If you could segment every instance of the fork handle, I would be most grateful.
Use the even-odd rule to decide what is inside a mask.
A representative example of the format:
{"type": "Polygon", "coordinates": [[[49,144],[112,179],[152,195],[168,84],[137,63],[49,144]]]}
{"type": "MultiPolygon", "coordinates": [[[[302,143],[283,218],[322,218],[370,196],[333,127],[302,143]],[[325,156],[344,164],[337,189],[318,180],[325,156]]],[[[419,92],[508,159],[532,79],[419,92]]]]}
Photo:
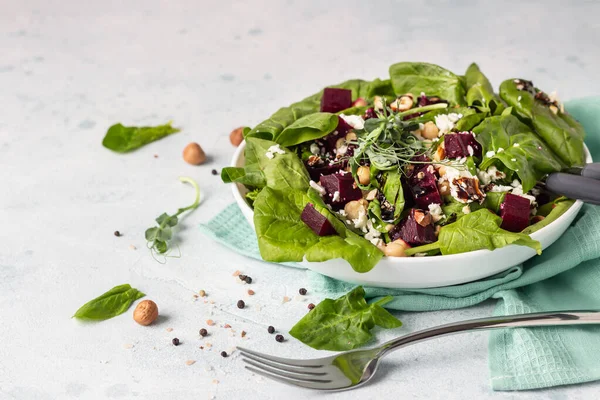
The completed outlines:
{"type": "Polygon", "coordinates": [[[567,311],[535,313],[492,317],[476,319],[447,324],[415,332],[389,341],[380,346],[381,351],[380,356],[383,356],[388,353],[408,345],[442,336],[458,333],[481,330],[504,328],[514,328],[569,325],[600,324],[600,311],[588,310],[582,310],[580,311],[567,311]]]}

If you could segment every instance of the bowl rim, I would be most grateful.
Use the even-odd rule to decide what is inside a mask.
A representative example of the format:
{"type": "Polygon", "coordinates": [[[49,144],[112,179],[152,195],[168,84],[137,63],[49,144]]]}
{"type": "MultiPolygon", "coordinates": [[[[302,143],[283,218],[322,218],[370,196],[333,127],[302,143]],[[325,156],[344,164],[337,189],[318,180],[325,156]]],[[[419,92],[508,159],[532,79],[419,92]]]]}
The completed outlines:
{"type": "MultiPolygon", "coordinates": [[[[583,205],[582,200],[576,200],[574,204],[565,212],[554,221],[530,235],[531,239],[538,240],[554,227],[560,225],[560,222],[567,219],[573,214],[577,214],[583,205]]],[[[435,257],[444,257],[444,260],[453,261],[465,261],[471,258],[478,259],[497,250],[481,249],[467,252],[454,254],[437,256],[435,257]]],[[[234,198],[240,208],[244,207],[246,211],[253,215],[254,211],[246,201],[240,190],[244,185],[238,183],[234,183],[232,190],[234,198]]],[[[388,257],[384,255],[383,258],[388,262],[403,264],[409,263],[420,264],[429,262],[431,259],[428,257],[388,257]]],[[[238,147],[232,156],[231,167],[237,167],[238,161],[243,154],[246,144],[245,139],[238,147]]],[[[593,162],[590,152],[584,143],[584,150],[587,164],[593,162]]],[[[505,248],[516,247],[521,247],[517,245],[511,244],[505,248]]]]}

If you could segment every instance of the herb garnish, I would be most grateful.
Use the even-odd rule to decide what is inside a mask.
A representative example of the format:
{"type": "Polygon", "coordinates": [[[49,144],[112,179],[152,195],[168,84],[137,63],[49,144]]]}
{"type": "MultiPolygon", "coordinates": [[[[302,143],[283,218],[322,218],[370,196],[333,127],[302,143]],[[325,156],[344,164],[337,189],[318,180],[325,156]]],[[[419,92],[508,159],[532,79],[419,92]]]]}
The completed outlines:
{"type": "Polygon", "coordinates": [[[164,213],[155,219],[159,226],[148,228],[145,232],[145,237],[148,242],[148,247],[154,252],[161,254],[165,254],[169,249],[167,242],[172,238],[173,233],[172,228],[177,225],[179,221],[178,216],[187,211],[194,209],[199,205],[200,199],[200,190],[198,184],[192,179],[188,177],[180,177],[179,180],[190,184],[194,187],[196,195],[193,204],[183,208],[179,208],[175,214],[171,215],[164,213]]]}
{"type": "Polygon", "coordinates": [[[364,298],[365,293],[363,288],[359,286],[337,300],[325,299],[307,314],[291,329],[290,334],[307,345],[316,349],[338,351],[351,350],[364,344],[372,338],[371,329],[377,326],[387,329],[396,328],[402,326],[402,322],[385,310],[382,306],[392,300],[392,296],[387,296],[369,305],[364,298]]]}
{"type": "Polygon", "coordinates": [[[134,301],[146,295],[128,284],[124,284],[115,287],[98,297],[88,302],[77,310],[73,317],[86,320],[105,320],[114,317],[123,313],[129,308],[134,301]]]}

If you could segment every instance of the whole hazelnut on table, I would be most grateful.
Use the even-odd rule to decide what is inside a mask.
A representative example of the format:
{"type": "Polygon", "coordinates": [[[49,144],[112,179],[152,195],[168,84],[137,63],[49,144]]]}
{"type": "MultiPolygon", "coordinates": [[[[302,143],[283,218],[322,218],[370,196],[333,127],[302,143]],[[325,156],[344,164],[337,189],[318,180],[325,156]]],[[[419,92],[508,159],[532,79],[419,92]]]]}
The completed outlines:
{"type": "Polygon", "coordinates": [[[232,145],[236,147],[239,146],[244,139],[243,136],[243,131],[244,127],[238,127],[231,132],[229,138],[230,136],[230,141],[232,145]]]}
{"type": "Polygon", "coordinates": [[[192,142],[185,147],[183,151],[183,159],[188,163],[194,165],[200,165],[206,161],[206,156],[203,150],[198,143],[192,142]]]}
{"type": "Polygon", "coordinates": [[[157,304],[150,300],[144,300],[137,305],[134,311],[133,316],[134,320],[141,325],[145,326],[149,325],[157,319],[158,315],[158,309],[157,304]]]}

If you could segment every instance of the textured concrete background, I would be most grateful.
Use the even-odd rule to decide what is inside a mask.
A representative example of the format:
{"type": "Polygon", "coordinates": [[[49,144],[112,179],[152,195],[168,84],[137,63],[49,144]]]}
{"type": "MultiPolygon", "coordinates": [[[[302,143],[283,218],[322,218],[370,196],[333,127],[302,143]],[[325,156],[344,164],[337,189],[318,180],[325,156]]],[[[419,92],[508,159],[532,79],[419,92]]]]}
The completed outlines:
{"type": "MultiPolygon", "coordinates": [[[[315,398],[321,395],[265,381],[244,371],[236,355],[223,360],[218,354],[240,342],[240,330],[249,332],[245,345],[285,356],[311,357],[318,353],[292,340],[280,345],[265,330],[271,323],[285,333],[306,310],[306,303],[280,301],[309,283],[303,272],[245,259],[201,236],[195,227],[232,201],[229,188],[209,171],[227,165],[233,151],[227,135],[236,125],[254,125],[279,107],[347,78],[386,76],[388,64],[408,59],[435,62],[460,73],[474,60],[497,86],[502,79],[521,76],[548,90],[557,89],[564,99],[600,94],[599,2],[529,1],[484,2],[475,6],[465,1],[408,2],[310,1],[252,2],[209,1],[0,1],[0,309],[0,399],[105,398],[315,398]],[[131,283],[158,303],[162,317],[157,325],[147,328],[134,324],[129,313],[99,324],[82,324],[69,318],[81,304],[120,283],[131,283]],[[185,220],[179,235],[182,257],[161,265],[154,261],[146,249],[142,233],[162,211],[173,212],[193,199],[191,190],[177,182],[178,175],[192,175],[202,186],[204,203],[185,220]],[[111,124],[157,124],[173,119],[183,132],[126,155],[113,154],[99,144],[111,124]],[[200,142],[212,161],[198,168],[181,161],[181,150],[190,141],[200,142]],[[255,294],[244,311],[234,306],[246,291],[231,275],[237,268],[253,276],[255,294]],[[217,322],[207,340],[200,340],[197,332],[209,317],[217,322]],[[193,293],[204,288],[214,304],[193,300],[193,293]],[[173,336],[183,341],[179,347],[171,346],[173,336]],[[220,326],[232,324],[235,336],[220,326]],[[117,228],[125,234],[119,239],[112,234],[117,228]]],[[[487,335],[478,332],[411,347],[388,358],[379,381],[359,391],[327,396],[331,398],[550,398],[592,398],[600,389],[599,383],[524,393],[495,393],[490,390],[487,363],[487,335]]],[[[491,314],[492,302],[472,309],[422,314],[399,313],[405,325],[397,331],[377,333],[380,339],[441,323],[491,314]]]]}

